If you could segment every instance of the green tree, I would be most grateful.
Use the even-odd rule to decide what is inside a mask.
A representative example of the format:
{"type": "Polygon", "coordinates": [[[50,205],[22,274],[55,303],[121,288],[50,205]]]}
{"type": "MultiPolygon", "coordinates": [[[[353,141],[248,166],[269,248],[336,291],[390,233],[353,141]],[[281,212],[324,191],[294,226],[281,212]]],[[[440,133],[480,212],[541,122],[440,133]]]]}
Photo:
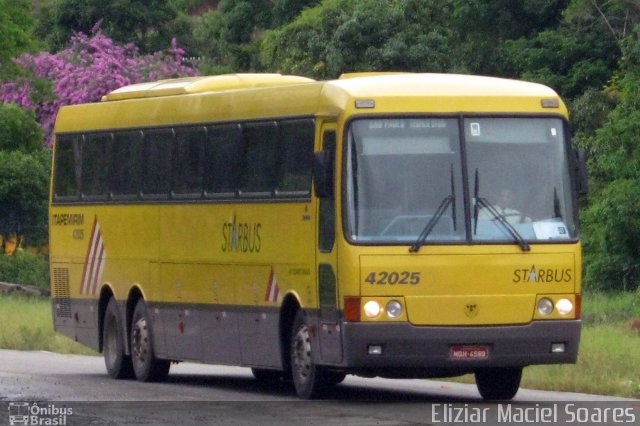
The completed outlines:
{"type": "Polygon", "coordinates": [[[50,156],[50,151],[43,149],[37,153],[29,154],[18,151],[0,151],[0,234],[7,236],[15,234],[26,237],[30,244],[39,245],[47,239],[47,209],[50,156]]]}
{"type": "Polygon", "coordinates": [[[93,33],[92,29],[98,24],[103,32],[111,38],[120,43],[134,43],[145,54],[162,48],[168,44],[173,37],[178,37],[191,33],[191,28],[177,10],[175,1],[164,0],[50,0],[39,9],[38,17],[40,22],[37,32],[40,37],[48,42],[52,50],[61,50],[74,32],[93,33]]]}
{"type": "Polygon", "coordinates": [[[272,13],[272,27],[275,28],[286,24],[293,20],[306,8],[314,7],[319,4],[322,0],[275,0],[274,3],[272,13]]]}
{"type": "Polygon", "coordinates": [[[239,72],[256,70],[259,66],[257,59],[257,43],[265,29],[270,26],[272,5],[269,0],[240,1],[234,0],[221,0],[217,10],[210,10],[195,21],[194,26],[195,52],[202,58],[200,69],[205,73],[239,72]]]}
{"type": "Polygon", "coordinates": [[[604,92],[616,102],[601,126],[591,135],[584,133],[578,141],[590,153],[589,172],[592,184],[589,196],[589,204],[584,210],[582,215],[585,238],[586,284],[591,287],[612,290],[632,290],[640,286],[640,224],[638,212],[640,208],[640,146],[637,139],[640,133],[640,32],[639,25],[618,43],[623,57],[620,66],[604,92]]]}
{"type": "Polygon", "coordinates": [[[0,103],[0,151],[20,151],[24,153],[34,153],[42,148],[43,134],[35,118],[34,112],[28,109],[19,106],[15,104],[8,104],[0,103]]]}
{"type": "Polygon", "coordinates": [[[634,290],[640,286],[640,214],[640,178],[617,179],[606,185],[598,194],[582,215],[584,231],[584,243],[586,278],[585,285],[590,288],[601,290],[634,290]]]}
{"type": "Polygon", "coordinates": [[[356,1],[338,0],[326,0],[320,6],[303,11],[299,17],[290,23],[267,33],[261,45],[261,62],[268,69],[292,73],[300,73],[318,78],[333,78],[346,71],[394,70],[399,71],[443,71],[455,68],[451,53],[455,48],[453,31],[445,26],[446,18],[451,12],[449,2],[430,0],[360,0],[356,1]]]}
{"type": "Polygon", "coordinates": [[[43,147],[43,134],[36,121],[33,112],[11,104],[0,103],[0,235],[6,236],[15,234],[26,237],[31,244],[38,245],[47,239],[47,208],[50,161],[50,151],[43,147]]]}
{"type": "Polygon", "coordinates": [[[455,61],[464,70],[473,73],[507,76],[515,76],[508,66],[502,47],[504,43],[513,40],[534,38],[540,32],[556,29],[561,21],[563,11],[569,0],[531,0],[527,1],[497,0],[490,1],[482,0],[452,0],[451,17],[443,16],[444,19],[452,29],[456,38],[456,48],[451,51],[455,61]]]}
{"type": "Polygon", "coordinates": [[[541,32],[532,37],[506,41],[500,50],[504,73],[528,80],[535,81],[551,86],[567,98],[575,98],[591,88],[602,88],[610,79],[616,68],[619,52],[616,42],[604,32],[602,28],[595,28],[589,31],[580,26],[566,25],[561,28],[541,32]]]}
{"type": "Polygon", "coordinates": [[[570,23],[577,23],[586,29],[590,30],[596,27],[603,29],[607,32],[609,37],[618,42],[623,42],[640,22],[640,3],[632,0],[572,0],[565,11],[566,20],[570,23]]]}
{"type": "Polygon", "coordinates": [[[27,0],[0,0],[0,40],[2,40],[2,47],[0,50],[0,79],[4,76],[14,73],[17,68],[15,68],[11,59],[17,56],[33,47],[32,31],[35,23],[31,15],[31,3],[27,0]]]}
{"type": "Polygon", "coordinates": [[[413,71],[447,71],[504,75],[516,75],[520,70],[511,65],[501,46],[509,40],[534,37],[543,30],[557,28],[567,1],[541,0],[529,2],[466,0],[325,0],[317,7],[305,10],[291,22],[267,33],[261,44],[261,62],[267,69],[300,72],[319,78],[334,77],[345,71],[386,70],[413,71]]]}

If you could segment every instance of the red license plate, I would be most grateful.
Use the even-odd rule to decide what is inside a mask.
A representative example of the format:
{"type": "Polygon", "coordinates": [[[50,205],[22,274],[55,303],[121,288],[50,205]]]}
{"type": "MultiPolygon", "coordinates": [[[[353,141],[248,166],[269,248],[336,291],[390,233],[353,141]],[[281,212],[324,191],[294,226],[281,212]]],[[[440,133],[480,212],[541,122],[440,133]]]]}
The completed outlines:
{"type": "Polygon", "coordinates": [[[450,358],[454,360],[478,360],[487,359],[489,356],[489,346],[479,346],[452,346],[450,349],[450,358]]]}

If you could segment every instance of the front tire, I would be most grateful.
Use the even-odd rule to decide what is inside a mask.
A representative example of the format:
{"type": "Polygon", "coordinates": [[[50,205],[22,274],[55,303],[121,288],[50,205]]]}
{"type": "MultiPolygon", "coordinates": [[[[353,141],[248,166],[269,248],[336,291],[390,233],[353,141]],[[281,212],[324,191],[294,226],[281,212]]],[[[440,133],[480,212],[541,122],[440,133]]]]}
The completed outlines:
{"type": "Polygon", "coordinates": [[[479,391],[484,400],[511,400],[516,394],[520,385],[523,367],[516,367],[514,368],[488,368],[475,371],[476,384],[479,391]]]}
{"type": "Polygon", "coordinates": [[[133,378],[134,376],[132,364],[130,356],[125,355],[124,348],[125,337],[121,317],[118,309],[116,300],[112,298],[108,301],[103,320],[102,338],[103,344],[103,354],[107,371],[112,378],[117,379],[133,378]]]}
{"type": "Polygon", "coordinates": [[[322,395],[329,384],[327,380],[326,373],[324,368],[315,364],[313,360],[312,348],[309,327],[305,324],[302,310],[298,310],[293,323],[290,348],[291,368],[291,375],[297,395],[301,398],[306,399],[313,399],[322,395]]]}
{"type": "Polygon", "coordinates": [[[140,299],[137,303],[134,312],[131,325],[131,359],[135,376],[139,381],[148,382],[162,381],[166,379],[170,366],[170,361],[156,358],[154,354],[153,336],[150,317],[144,300],[140,299]]]}

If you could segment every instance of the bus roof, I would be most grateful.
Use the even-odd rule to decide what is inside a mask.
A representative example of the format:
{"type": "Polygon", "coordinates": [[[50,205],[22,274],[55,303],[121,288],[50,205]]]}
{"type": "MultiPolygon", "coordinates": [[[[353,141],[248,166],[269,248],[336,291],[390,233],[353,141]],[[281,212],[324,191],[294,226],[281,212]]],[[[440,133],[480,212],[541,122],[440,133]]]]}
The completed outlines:
{"type": "Polygon", "coordinates": [[[385,96],[414,96],[462,97],[473,96],[535,96],[558,97],[556,93],[548,87],[540,84],[516,80],[493,77],[453,74],[419,73],[356,73],[352,74],[344,74],[337,80],[327,82],[328,84],[346,91],[354,97],[372,96],[376,97],[385,96]]]}
{"type": "Polygon", "coordinates": [[[541,84],[491,77],[449,74],[405,73],[354,73],[343,75],[339,80],[317,81],[304,77],[274,74],[234,74],[204,77],[192,77],[126,86],[103,96],[103,102],[61,107],[56,124],[56,132],[88,131],[94,129],[119,128],[261,119],[274,117],[317,116],[347,117],[354,114],[426,114],[492,113],[501,114],[552,114],[567,117],[567,109],[555,91],[541,84]]]}
{"type": "Polygon", "coordinates": [[[326,82],[323,94],[328,99],[348,99],[337,107],[347,114],[361,113],[365,111],[354,106],[355,100],[373,100],[375,107],[371,112],[381,113],[408,112],[424,112],[427,105],[430,112],[446,114],[451,113],[502,113],[506,114],[537,113],[559,114],[565,117],[569,114],[566,107],[556,92],[543,84],[493,77],[453,74],[409,73],[379,73],[381,74],[346,75],[339,79],[326,82]]]}
{"type": "Polygon", "coordinates": [[[213,76],[190,77],[157,81],[130,85],[117,89],[102,97],[102,101],[109,101],[151,97],[191,94],[195,93],[214,92],[263,87],[279,86],[314,82],[315,80],[304,77],[287,75],[266,74],[232,74],[213,76]]]}

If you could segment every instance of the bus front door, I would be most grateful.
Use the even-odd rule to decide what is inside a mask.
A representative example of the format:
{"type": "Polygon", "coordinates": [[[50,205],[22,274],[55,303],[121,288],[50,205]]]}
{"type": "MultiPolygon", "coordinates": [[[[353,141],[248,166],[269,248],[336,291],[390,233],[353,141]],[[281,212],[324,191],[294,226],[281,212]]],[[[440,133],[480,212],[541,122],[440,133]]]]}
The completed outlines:
{"type": "MultiPolygon", "coordinates": [[[[338,291],[336,273],[335,227],[336,219],[335,196],[321,197],[318,204],[318,244],[317,267],[319,308],[319,318],[318,325],[321,361],[328,363],[338,363],[342,361],[342,350],[340,320],[338,305],[338,291]]],[[[335,173],[335,163],[336,129],[335,124],[322,126],[322,149],[329,153],[334,175],[335,173]]]]}

